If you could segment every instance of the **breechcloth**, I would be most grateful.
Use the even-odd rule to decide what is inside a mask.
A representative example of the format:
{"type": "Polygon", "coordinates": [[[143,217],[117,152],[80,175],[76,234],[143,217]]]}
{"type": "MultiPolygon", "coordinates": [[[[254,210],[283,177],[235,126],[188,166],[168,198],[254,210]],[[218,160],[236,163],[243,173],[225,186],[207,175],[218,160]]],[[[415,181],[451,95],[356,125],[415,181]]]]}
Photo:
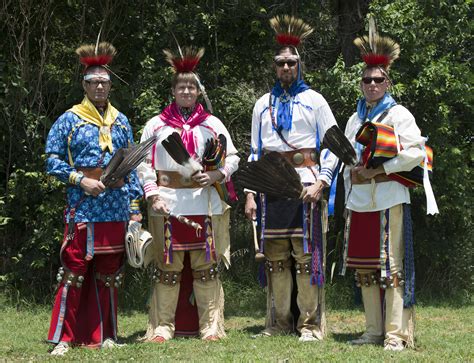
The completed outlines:
{"type": "MultiPolygon", "coordinates": [[[[163,241],[164,234],[164,246],[156,249],[154,285],[149,310],[149,322],[145,340],[151,340],[160,335],[167,340],[172,338],[176,335],[193,335],[187,334],[194,323],[190,324],[189,320],[199,319],[199,333],[203,339],[212,335],[220,337],[225,336],[223,325],[223,289],[215,269],[216,263],[214,258],[209,258],[206,237],[204,230],[201,237],[196,237],[193,228],[173,223],[169,230],[166,224],[167,220],[162,217],[150,217],[150,229],[156,241],[163,241]],[[193,280],[186,279],[186,262],[192,268],[193,280]],[[171,248],[166,243],[167,238],[172,241],[171,248]],[[185,290],[192,293],[188,296],[183,296],[185,290]],[[177,325],[187,320],[187,324],[177,325]],[[179,334],[182,330],[186,334],[179,334]],[[167,233],[170,229],[172,233],[167,233]],[[201,271],[203,275],[198,275],[201,271]]],[[[189,216],[187,217],[199,222],[206,230],[204,216],[189,216]]],[[[209,224],[208,228],[212,228],[209,224]]]]}
{"type": "Polygon", "coordinates": [[[366,319],[366,334],[374,338],[385,336],[385,342],[401,340],[409,346],[413,346],[414,318],[414,306],[404,307],[405,267],[404,261],[406,233],[404,219],[404,205],[397,205],[384,211],[360,213],[355,211],[350,212],[349,238],[347,250],[347,266],[356,268],[356,283],[361,287],[366,319]]]}
{"type": "Polygon", "coordinates": [[[261,238],[266,261],[266,280],[268,286],[266,328],[264,333],[271,335],[292,332],[293,324],[291,293],[294,288],[291,269],[295,268],[296,274],[297,295],[296,303],[300,312],[296,327],[300,333],[310,332],[315,338],[322,339],[325,331],[324,292],[324,273],[325,227],[325,218],[320,211],[324,209],[319,202],[312,210],[309,204],[304,204],[299,201],[293,201],[269,199],[265,200],[263,195],[261,203],[261,238]],[[291,266],[293,257],[295,265],[291,266]]]}
{"type": "MultiPolygon", "coordinates": [[[[121,284],[122,275],[120,270],[123,263],[124,255],[123,251],[126,222],[102,222],[90,224],[81,223],[75,224],[75,231],[73,239],[65,242],[66,246],[62,249],[61,258],[63,270],[58,275],[59,284],[54,303],[50,327],[47,340],[56,344],[61,341],[70,342],[77,345],[98,346],[107,338],[116,339],[117,329],[117,286],[121,284]],[[86,260],[86,256],[91,254],[90,248],[91,240],[94,247],[92,251],[92,258],[86,260]],[[89,249],[87,244],[89,238],[89,249]],[[109,251],[120,251],[115,253],[109,251]]],[[[66,240],[67,230],[64,235],[66,240]]]]}

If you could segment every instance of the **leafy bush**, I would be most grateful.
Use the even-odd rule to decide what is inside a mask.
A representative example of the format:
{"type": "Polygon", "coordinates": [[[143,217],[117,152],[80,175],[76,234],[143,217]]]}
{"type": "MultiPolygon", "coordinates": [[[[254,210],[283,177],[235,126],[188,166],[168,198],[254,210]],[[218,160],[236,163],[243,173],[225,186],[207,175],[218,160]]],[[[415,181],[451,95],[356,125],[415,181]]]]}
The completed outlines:
{"type": "MultiPolygon", "coordinates": [[[[44,144],[47,133],[55,119],[73,104],[81,101],[80,68],[75,59],[74,50],[81,42],[94,42],[103,23],[102,37],[113,42],[119,51],[112,68],[127,84],[115,80],[111,97],[114,104],[130,118],[138,137],[147,120],[158,113],[170,100],[170,74],[160,50],[176,47],[171,31],[183,45],[192,43],[207,48],[199,71],[214,106],[214,112],[228,127],[243,159],[248,156],[251,113],[255,100],[270,89],[274,81],[271,59],[273,48],[273,36],[267,20],[277,14],[293,12],[317,27],[315,33],[308,41],[302,54],[305,62],[307,81],[327,99],[341,127],[355,110],[361,66],[357,62],[355,49],[340,49],[348,37],[364,33],[362,18],[367,10],[376,15],[381,32],[392,35],[402,46],[401,58],[392,69],[393,91],[398,101],[411,111],[435,152],[434,187],[441,215],[426,217],[422,189],[412,192],[418,288],[435,296],[456,294],[468,298],[471,292],[473,227],[471,170],[472,162],[472,43],[469,0],[388,1],[384,0],[367,1],[356,0],[349,15],[342,2],[305,0],[288,7],[287,2],[251,1],[175,2],[171,1],[131,3],[123,0],[91,3],[69,0],[53,2],[4,2],[0,8],[0,28],[4,36],[0,41],[0,240],[0,284],[14,295],[44,301],[52,290],[62,232],[63,187],[44,175],[44,144]]],[[[233,250],[251,249],[249,229],[242,218],[242,197],[232,213],[233,250]]],[[[247,255],[236,262],[226,276],[227,288],[246,285],[257,271],[247,255]]],[[[333,228],[329,237],[329,268],[340,260],[341,234],[340,217],[332,222],[333,228]]],[[[338,277],[335,285],[348,293],[351,289],[351,275],[342,280],[338,277]]],[[[134,271],[128,281],[143,282],[143,273],[134,271]]],[[[127,288],[131,300],[136,294],[132,282],[127,288]]]]}

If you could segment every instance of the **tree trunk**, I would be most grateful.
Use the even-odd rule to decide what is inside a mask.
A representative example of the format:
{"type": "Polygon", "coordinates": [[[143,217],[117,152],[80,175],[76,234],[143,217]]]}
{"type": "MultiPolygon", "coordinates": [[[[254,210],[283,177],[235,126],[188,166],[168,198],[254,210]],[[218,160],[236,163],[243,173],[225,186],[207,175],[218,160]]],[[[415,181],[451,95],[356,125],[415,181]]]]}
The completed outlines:
{"type": "Polygon", "coordinates": [[[338,20],[338,34],[340,42],[341,51],[346,67],[349,67],[358,62],[358,49],[353,45],[353,41],[365,27],[365,20],[370,0],[332,0],[332,6],[334,13],[338,20]]]}

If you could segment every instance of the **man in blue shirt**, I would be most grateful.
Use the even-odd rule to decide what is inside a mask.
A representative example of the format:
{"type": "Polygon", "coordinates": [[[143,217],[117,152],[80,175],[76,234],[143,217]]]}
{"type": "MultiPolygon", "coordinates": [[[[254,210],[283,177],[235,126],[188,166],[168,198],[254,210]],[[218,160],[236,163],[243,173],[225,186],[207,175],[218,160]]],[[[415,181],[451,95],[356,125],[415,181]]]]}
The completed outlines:
{"type": "Polygon", "coordinates": [[[59,284],[53,309],[48,341],[56,344],[51,355],[64,355],[72,344],[108,348],[116,345],[117,333],[117,290],[123,277],[124,253],[125,249],[124,240],[128,220],[141,220],[139,202],[142,192],[135,172],[106,188],[100,179],[103,171],[116,151],[133,143],[132,130],[127,117],[114,108],[108,100],[111,84],[108,65],[115,54],[115,49],[111,44],[103,42],[96,49],[94,45],[85,45],[75,50],[85,67],[82,84],[86,95],[81,103],[72,107],[57,119],[49,133],[46,146],[47,159],[46,166],[47,172],[67,184],[67,204],[65,212],[66,227],[60,253],[61,267],[57,276],[59,284]]]}

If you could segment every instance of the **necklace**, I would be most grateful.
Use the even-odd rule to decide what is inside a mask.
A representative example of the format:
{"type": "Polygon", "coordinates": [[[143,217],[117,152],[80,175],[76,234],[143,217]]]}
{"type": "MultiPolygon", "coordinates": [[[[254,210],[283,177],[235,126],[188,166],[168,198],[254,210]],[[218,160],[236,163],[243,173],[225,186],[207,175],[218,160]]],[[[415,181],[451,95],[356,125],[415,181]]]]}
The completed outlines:
{"type": "Polygon", "coordinates": [[[179,110],[181,114],[185,120],[188,120],[191,115],[193,112],[195,107],[188,108],[180,107],[179,106],[179,110]]]}

